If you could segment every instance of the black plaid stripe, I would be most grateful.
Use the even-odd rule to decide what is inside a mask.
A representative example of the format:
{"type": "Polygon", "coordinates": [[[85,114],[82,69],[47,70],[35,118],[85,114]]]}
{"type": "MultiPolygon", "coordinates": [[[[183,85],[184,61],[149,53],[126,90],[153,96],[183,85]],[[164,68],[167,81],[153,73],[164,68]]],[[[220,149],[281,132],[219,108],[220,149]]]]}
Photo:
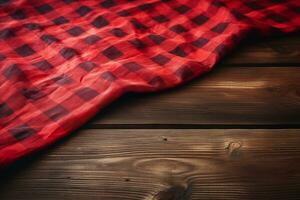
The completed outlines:
{"type": "Polygon", "coordinates": [[[88,61],[86,62],[80,63],[79,66],[86,71],[88,71],[88,72],[94,69],[97,65],[95,63],[88,61]]]}
{"type": "Polygon", "coordinates": [[[180,68],[176,70],[175,75],[177,76],[184,81],[188,80],[192,78],[194,74],[187,66],[184,66],[180,67],[180,68]]]}
{"type": "Polygon", "coordinates": [[[29,45],[25,44],[21,46],[15,49],[15,50],[20,56],[25,57],[29,56],[35,53],[35,52],[29,45]]]}
{"type": "Polygon", "coordinates": [[[169,29],[172,31],[178,34],[180,34],[188,31],[187,30],[184,26],[183,26],[179,24],[173,26],[169,29]]]}
{"type": "Polygon", "coordinates": [[[53,10],[53,6],[52,8],[49,4],[42,4],[44,5],[37,6],[36,9],[39,13],[44,14],[45,14],[52,11],[53,10]]]}
{"type": "Polygon", "coordinates": [[[218,24],[210,30],[217,33],[219,33],[219,34],[224,32],[228,25],[228,23],[220,23],[218,24]]]}
{"type": "Polygon", "coordinates": [[[160,54],[158,55],[157,55],[151,58],[151,60],[159,65],[163,66],[163,65],[167,64],[170,60],[171,59],[161,54],[160,54]]]}
{"type": "Polygon", "coordinates": [[[199,48],[200,48],[207,44],[209,41],[208,39],[201,37],[191,43],[193,44],[193,45],[199,48]]]}
{"type": "Polygon", "coordinates": [[[84,39],[85,43],[90,45],[94,44],[100,40],[102,39],[98,36],[96,35],[91,35],[89,36],[88,36],[84,39]]]}
{"type": "Polygon", "coordinates": [[[8,5],[10,2],[10,0],[1,0],[0,3],[1,6],[8,5]]]}
{"type": "Polygon", "coordinates": [[[238,11],[233,9],[232,11],[231,9],[231,13],[239,20],[244,20],[248,18],[245,16],[245,15],[238,11]]]}
{"type": "Polygon", "coordinates": [[[165,86],[165,81],[159,76],[155,76],[157,77],[152,78],[148,83],[154,87],[159,88],[163,88],[164,84],[165,86]]]}
{"type": "Polygon", "coordinates": [[[213,1],[212,4],[213,6],[218,7],[226,6],[223,2],[219,1],[213,1]]]}
{"type": "Polygon", "coordinates": [[[5,29],[0,30],[0,39],[5,39],[3,40],[11,38],[15,36],[15,33],[13,29],[9,28],[5,28],[5,29]]]}
{"type": "Polygon", "coordinates": [[[76,26],[74,27],[73,27],[70,29],[66,31],[71,35],[75,37],[80,35],[85,32],[84,29],[80,28],[82,27],[76,26]]]}
{"type": "Polygon", "coordinates": [[[46,34],[44,36],[43,34],[40,38],[41,40],[45,42],[45,43],[50,45],[51,44],[54,42],[58,42],[60,40],[58,39],[52,35],[46,34]]]}
{"type": "Polygon", "coordinates": [[[244,4],[245,5],[252,9],[253,10],[260,10],[264,8],[264,7],[259,4],[259,2],[251,1],[245,1],[244,4]]]}
{"type": "Polygon", "coordinates": [[[112,82],[116,80],[117,78],[114,74],[108,71],[107,71],[103,73],[102,72],[101,77],[102,79],[112,82]]]}
{"type": "Polygon", "coordinates": [[[73,3],[74,2],[78,0],[62,0],[64,3],[69,4],[73,3]]]}
{"type": "Polygon", "coordinates": [[[106,26],[110,24],[109,23],[106,18],[102,16],[99,16],[93,20],[92,25],[97,28],[101,28],[106,26]]]}
{"type": "Polygon", "coordinates": [[[154,8],[152,3],[145,3],[140,5],[139,4],[138,8],[143,11],[152,10],[154,8]]]}
{"type": "Polygon", "coordinates": [[[53,121],[57,121],[68,114],[69,112],[68,110],[61,105],[57,105],[49,109],[45,112],[45,115],[51,119],[53,121]]]}
{"type": "Polygon", "coordinates": [[[60,50],[60,54],[64,59],[68,60],[72,58],[77,55],[79,55],[79,54],[76,50],[72,48],[66,48],[68,47],[64,48],[60,50]]]}
{"type": "Polygon", "coordinates": [[[193,22],[198,25],[199,25],[199,26],[203,24],[209,20],[209,18],[203,14],[199,14],[201,15],[197,15],[196,17],[192,18],[192,22],[193,22]]]}
{"type": "Polygon", "coordinates": [[[25,26],[23,27],[25,27],[29,30],[42,30],[43,29],[40,24],[36,23],[27,23],[23,25],[25,26]]]}
{"type": "Polygon", "coordinates": [[[178,56],[182,57],[186,57],[187,55],[187,53],[179,46],[177,46],[177,47],[170,51],[170,53],[171,53],[178,56]]]}
{"type": "Polygon", "coordinates": [[[119,37],[123,37],[129,34],[125,32],[124,33],[123,29],[119,28],[115,28],[111,30],[111,32],[114,36],[119,37]]]}
{"type": "Polygon", "coordinates": [[[0,61],[4,61],[2,60],[6,59],[6,56],[0,53],[0,61]]]}
{"type": "Polygon", "coordinates": [[[131,19],[130,21],[131,23],[136,29],[145,31],[146,29],[147,31],[148,27],[138,20],[136,19],[131,19]]]}
{"type": "Polygon", "coordinates": [[[219,44],[214,50],[213,52],[219,56],[223,56],[226,51],[227,46],[224,44],[219,44]]]}
{"type": "Polygon", "coordinates": [[[86,6],[83,6],[79,7],[76,11],[80,16],[84,16],[91,12],[92,10],[90,7],[86,6]]]}
{"type": "Polygon", "coordinates": [[[123,10],[117,13],[119,16],[125,17],[130,16],[130,12],[127,10],[123,10]]]}
{"type": "Polygon", "coordinates": [[[45,71],[49,70],[53,68],[53,65],[51,64],[46,60],[42,60],[40,61],[32,64],[40,70],[45,71]]]}
{"type": "Polygon", "coordinates": [[[292,6],[290,6],[289,9],[298,14],[300,14],[300,6],[294,5],[292,6]]]}
{"type": "Polygon", "coordinates": [[[170,20],[164,15],[159,15],[152,18],[157,22],[160,23],[168,22],[170,20]]]}
{"type": "Polygon", "coordinates": [[[135,62],[129,62],[122,65],[126,68],[127,68],[127,70],[131,72],[135,72],[141,69],[143,67],[141,65],[135,62]]]}
{"type": "Polygon", "coordinates": [[[69,23],[69,20],[63,16],[61,16],[56,18],[52,21],[57,25],[61,25],[64,24],[69,23]]]}
{"type": "Polygon", "coordinates": [[[8,116],[12,114],[13,114],[13,110],[9,107],[7,103],[0,103],[0,119],[8,116]]]}
{"type": "Polygon", "coordinates": [[[185,5],[182,5],[175,8],[175,9],[178,13],[183,14],[184,14],[191,10],[191,8],[185,5]]]}
{"type": "Polygon", "coordinates": [[[268,19],[270,19],[278,23],[286,23],[290,20],[285,17],[279,14],[274,13],[270,13],[265,17],[268,19]]]}
{"type": "Polygon", "coordinates": [[[11,15],[12,18],[16,20],[22,20],[27,18],[27,17],[24,11],[19,9],[19,10],[14,11],[11,15]]]}
{"type": "Polygon", "coordinates": [[[136,49],[141,50],[146,48],[147,46],[147,44],[141,40],[139,39],[134,39],[130,41],[129,41],[136,49]]]}
{"type": "Polygon", "coordinates": [[[159,45],[160,44],[166,40],[166,38],[160,35],[152,34],[148,36],[153,42],[159,45]]]}
{"type": "Polygon", "coordinates": [[[13,79],[26,80],[26,77],[24,73],[17,64],[13,64],[9,66],[3,71],[3,75],[7,78],[6,79],[10,80],[8,79],[13,79]]]}
{"type": "Polygon", "coordinates": [[[84,87],[86,88],[82,88],[76,91],[75,94],[81,98],[82,100],[87,101],[88,101],[94,98],[100,94],[95,90],[92,89],[88,87],[84,87]]]}
{"type": "Polygon", "coordinates": [[[116,5],[116,4],[115,0],[101,0],[103,1],[99,4],[103,7],[106,8],[110,8],[116,5]]]}
{"type": "Polygon", "coordinates": [[[123,54],[122,52],[118,50],[115,46],[111,46],[109,47],[103,51],[102,52],[103,56],[104,55],[111,60],[113,60],[118,58],[122,56],[123,54]]]}
{"type": "Polygon", "coordinates": [[[61,74],[63,75],[60,75],[54,78],[53,80],[56,84],[61,85],[67,85],[73,82],[72,78],[65,74],[61,74]]]}
{"type": "Polygon", "coordinates": [[[10,129],[9,131],[16,140],[21,141],[27,138],[36,133],[36,130],[32,128],[26,124],[23,124],[23,125],[10,129]]]}
{"type": "Polygon", "coordinates": [[[45,95],[42,91],[37,88],[23,88],[21,91],[21,93],[26,99],[31,100],[37,100],[45,96],[45,95]]]}

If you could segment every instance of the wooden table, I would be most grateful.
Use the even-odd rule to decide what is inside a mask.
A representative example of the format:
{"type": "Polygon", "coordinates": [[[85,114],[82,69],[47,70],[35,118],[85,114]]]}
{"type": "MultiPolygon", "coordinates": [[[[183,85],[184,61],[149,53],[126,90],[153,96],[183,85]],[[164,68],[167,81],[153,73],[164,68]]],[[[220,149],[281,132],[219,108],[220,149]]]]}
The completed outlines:
{"type": "Polygon", "coordinates": [[[19,162],[1,175],[0,199],[71,199],[116,199],[159,200],[218,199],[300,199],[300,34],[295,34],[279,38],[257,41],[249,40],[230,55],[210,73],[182,87],[161,93],[151,94],[129,94],[107,108],[83,128],[44,152],[19,162]]]}

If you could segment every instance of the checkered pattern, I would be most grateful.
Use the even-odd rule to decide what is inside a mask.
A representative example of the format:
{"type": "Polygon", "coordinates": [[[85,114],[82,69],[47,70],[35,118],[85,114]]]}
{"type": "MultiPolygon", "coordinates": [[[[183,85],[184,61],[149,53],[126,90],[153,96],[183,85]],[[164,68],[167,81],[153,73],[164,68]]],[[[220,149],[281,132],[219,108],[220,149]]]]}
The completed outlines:
{"type": "Polygon", "coordinates": [[[103,107],[127,92],[149,92],[173,87],[209,71],[217,61],[251,31],[258,32],[264,35],[271,33],[288,33],[298,30],[300,26],[300,0],[153,0],[142,1],[134,0],[91,0],[87,1],[71,0],[0,0],[0,157],[0,165],[4,166],[24,156],[51,144],[80,126],[93,116],[103,107]]]}

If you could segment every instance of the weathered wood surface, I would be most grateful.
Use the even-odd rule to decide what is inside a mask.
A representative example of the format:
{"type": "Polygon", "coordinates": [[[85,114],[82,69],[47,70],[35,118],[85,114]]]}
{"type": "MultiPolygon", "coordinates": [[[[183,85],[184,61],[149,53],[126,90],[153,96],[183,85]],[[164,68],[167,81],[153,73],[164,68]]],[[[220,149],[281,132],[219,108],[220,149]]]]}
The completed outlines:
{"type": "Polygon", "coordinates": [[[239,47],[223,61],[221,62],[225,65],[233,66],[238,65],[260,65],[265,66],[263,65],[273,66],[292,65],[299,66],[300,60],[300,38],[298,33],[293,35],[274,38],[269,39],[265,38],[259,40],[255,39],[249,39],[243,42],[240,47],[239,47]]]}
{"type": "Polygon", "coordinates": [[[259,43],[249,40],[227,57],[210,73],[182,87],[158,94],[130,94],[108,107],[81,129],[44,152],[24,160],[5,171],[0,172],[0,200],[79,199],[99,199],[103,200],[120,199],[155,200],[239,199],[300,199],[300,47],[300,35],[295,34],[287,37],[263,40],[259,43]]]}
{"type": "Polygon", "coordinates": [[[126,199],[165,200],[174,199],[178,200],[199,199],[299,199],[300,191],[300,130],[292,129],[271,130],[223,129],[179,129],[173,130],[157,129],[153,130],[147,129],[92,129],[81,131],[62,144],[55,147],[25,168],[20,170],[16,177],[11,179],[5,184],[1,185],[0,199],[126,199]]]}
{"type": "Polygon", "coordinates": [[[140,125],[149,125],[146,127],[170,127],[165,125],[170,125],[182,127],[182,125],[211,125],[209,124],[229,125],[300,125],[300,67],[222,67],[220,66],[207,75],[191,83],[180,88],[158,94],[136,95],[128,95],[103,111],[91,122],[89,126],[101,128],[104,127],[144,127],[140,125]]]}

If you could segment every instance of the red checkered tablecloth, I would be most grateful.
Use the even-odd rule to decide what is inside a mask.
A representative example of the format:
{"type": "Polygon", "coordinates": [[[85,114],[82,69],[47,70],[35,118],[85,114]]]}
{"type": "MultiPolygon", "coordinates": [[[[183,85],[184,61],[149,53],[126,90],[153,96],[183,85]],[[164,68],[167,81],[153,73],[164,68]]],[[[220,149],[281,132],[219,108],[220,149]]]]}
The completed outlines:
{"type": "Polygon", "coordinates": [[[105,106],[127,92],[148,92],[171,88],[209,71],[222,56],[236,45],[252,31],[263,35],[294,32],[300,28],[300,0],[148,0],[144,1],[128,0],[0,0],[0,166],[7,165],[26,155],[37,151],[58,140],[83,124],[105,106]]]}

